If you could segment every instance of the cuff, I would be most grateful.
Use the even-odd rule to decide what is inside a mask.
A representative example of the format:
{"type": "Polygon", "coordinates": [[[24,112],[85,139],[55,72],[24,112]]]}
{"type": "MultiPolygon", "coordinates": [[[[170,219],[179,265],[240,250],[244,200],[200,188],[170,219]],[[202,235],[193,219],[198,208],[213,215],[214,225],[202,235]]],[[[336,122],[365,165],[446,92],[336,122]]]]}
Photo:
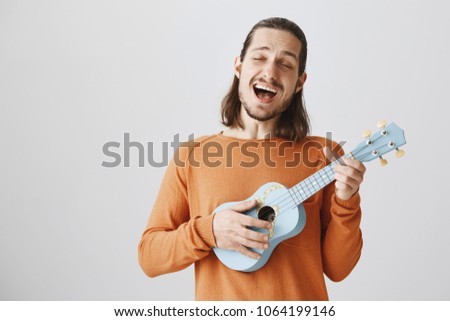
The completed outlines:
{"type": "Polygon", "coordinates": [[[196,219],[196,228],[197,232],[203,241],[211,248],[216,247],[215,238],[214,239],[213,228],[213,224],[214,214],[212,215],[203,216],[196,219]]]}
{"type": "Polygon", "coordinates": [[[343,200],[339,198],[336,194],[333,195],[333,199],[336,204],[343,208],[347,210],[356,210],[358,209],[360,205],[360,201],[361,201],[359,192],[356,192],[351,198],[347,200],[343,200]]]}

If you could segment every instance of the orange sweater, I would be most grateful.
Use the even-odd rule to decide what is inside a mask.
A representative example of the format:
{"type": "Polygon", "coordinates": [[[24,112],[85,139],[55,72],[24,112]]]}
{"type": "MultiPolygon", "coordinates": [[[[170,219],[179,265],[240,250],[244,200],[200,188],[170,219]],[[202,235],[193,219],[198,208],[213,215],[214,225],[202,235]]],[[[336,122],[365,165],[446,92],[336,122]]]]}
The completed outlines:
{"type": "Polygon", "coordinates": [[[138,248],[140,265],[145,273],[151,277],[180,270],[195,262],[196,300],[328,300],[324,274],[334,281],[340,281],[349,274],[359,259],[362,247],[362,235],[359,227],[361,218],[359,193],[346,201],[336,198],[333,182],[305,201],[306,223],[304,230],[298,235],[279,244],[264,267],[254,272],[247,273],[231,270],[221,263],[212,250],[215,245],[212,225],[214,209],[222,203],[243,200],[253,195],[260,186],[268,182],[276,182],[291,187],[326,165],[324,156],[319,145],[324,147],[325,139],[320,137],[309,137],[300,143],[288,145],[284,139],[271,139],[269,148],[268,140],[243,140],[218,134],[197,139],[199,145],[194,148],[180,147],[168,167],[147,225],[138,248]],[[292,161],[296,162],[297,166],[292,166],[292,161]]]}

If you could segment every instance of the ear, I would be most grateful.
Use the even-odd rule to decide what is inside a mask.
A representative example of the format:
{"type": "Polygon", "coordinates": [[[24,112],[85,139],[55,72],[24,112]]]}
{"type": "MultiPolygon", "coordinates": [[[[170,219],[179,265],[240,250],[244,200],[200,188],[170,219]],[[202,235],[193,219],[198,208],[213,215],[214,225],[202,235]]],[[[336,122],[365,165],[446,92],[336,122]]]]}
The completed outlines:
{"type": "Polygon", "coordinates": [[[299,76],[297,83],[297,85],[295,93],[297,93],[302,89],[305,82],[307,78],[307,75],[305,71],[301,76],[299,76]]]}
{"type": "Polygon", "coordinates": [[[237,56],[236,58],[235,56],[234,67],[234,72],[237,78],[239,79],[240,77],[242,63],[240,57],[241,56],[237,56]]]}

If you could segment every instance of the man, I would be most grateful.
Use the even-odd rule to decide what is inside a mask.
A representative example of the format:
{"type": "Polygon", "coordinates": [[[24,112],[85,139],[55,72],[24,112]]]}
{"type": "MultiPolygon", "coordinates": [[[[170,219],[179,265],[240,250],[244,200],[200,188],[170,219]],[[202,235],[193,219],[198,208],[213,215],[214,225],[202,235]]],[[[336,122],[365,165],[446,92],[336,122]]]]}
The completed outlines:
{"type": "Polygon", "coordinates": [[[139,261],[144,272],[151,277],[180,270],[195,262],[196,300],[328,300],[324,274],[334,281],[340,281],[349,274],[359,259],[362,246],[362,238],[359,226],[361,218],[360,201],[358,191],[366,168],[358,161],[349,159],[334,168],[336,181],[307,199],[303,204],[306,211],[306,225],[301,233],[279,244],[263,267],[253,272],[241,272],[227,268],[212,251],[214,247],[237,251],[256,260],[261,256],[255,249],[266,249],[270,246],[268,233],[257,232],[249,227],[256,227],[270,231],[273,223],[241,214],[257,205],[255,200],[249,200],[214,213],[219,205],[227,202],[248,199],[262,185],[268,182],[278,182],[284,186],[291,187],[325,166],[328,161],[321,147],[327,145],[343,154],[336,144],[320,137],[307,136],[309,131],[309,120],[303,104],[303,86],[307,77],[305,70],[307,51],[307,43],[303,32],[294,22],[281,18],[270,18],[256,24],[247,37],[240,55],[235,61],[233,85],[222,103],[222,122],[229,128],[218,134],[199,138],[195,147],[187,148],[181,147],[168,167],[146,229],[139,245],[139,261]]]}

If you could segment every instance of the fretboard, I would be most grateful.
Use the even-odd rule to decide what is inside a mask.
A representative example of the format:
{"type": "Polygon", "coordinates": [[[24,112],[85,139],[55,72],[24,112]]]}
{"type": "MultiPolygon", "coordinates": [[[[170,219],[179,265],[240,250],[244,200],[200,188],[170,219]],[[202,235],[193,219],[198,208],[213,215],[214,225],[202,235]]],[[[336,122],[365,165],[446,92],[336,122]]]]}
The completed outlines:
{"type": "Polygon", "coordinates": [[[296,185],[289,189],[289,193],[292,199],[296,206],[297,206],[329,184],[334,180],[334,172],[333,167],[339,162],[336,160],[331,163],[322,169],[307,178],[296,185]]]}

